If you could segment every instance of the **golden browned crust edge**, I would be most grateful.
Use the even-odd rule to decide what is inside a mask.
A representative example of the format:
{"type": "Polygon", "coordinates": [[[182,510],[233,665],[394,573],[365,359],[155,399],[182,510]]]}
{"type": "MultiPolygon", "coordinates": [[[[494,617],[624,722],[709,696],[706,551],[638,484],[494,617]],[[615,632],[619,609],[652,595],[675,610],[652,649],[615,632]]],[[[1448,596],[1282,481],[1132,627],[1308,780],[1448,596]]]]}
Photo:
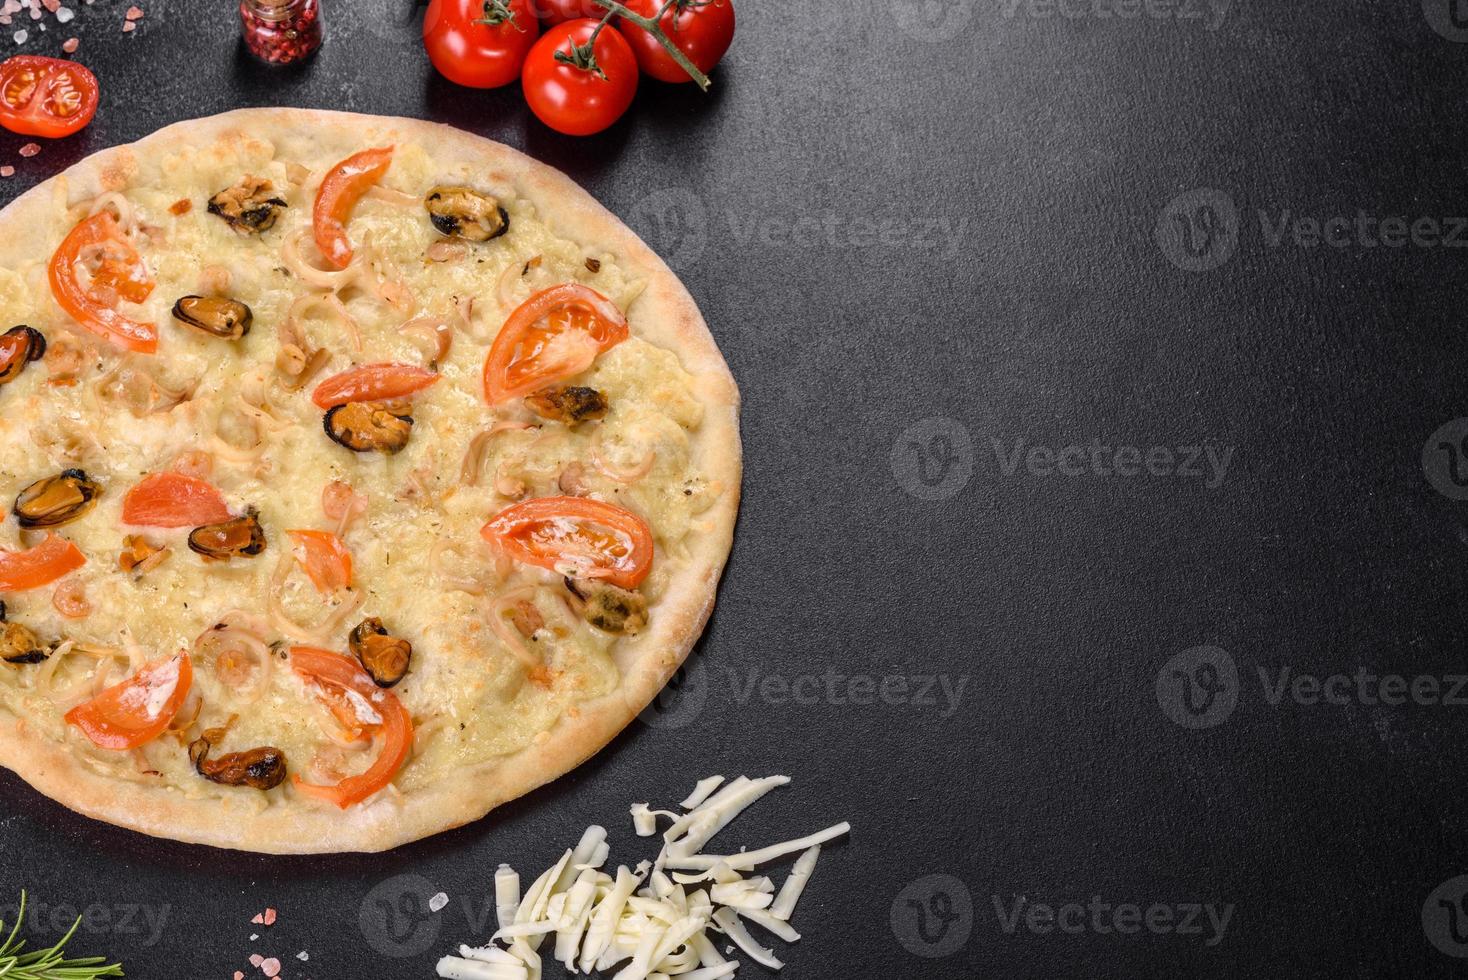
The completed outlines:
{"type": "Polygon", "coordinates": [[[0,761],[42,793],[85,815],[159,837],[266,853],[316,853],[385,850],[479,819],[493,809],[568,772],[608,743],[654,698],[685,659],[711,614],[718,582],[732,543],[741,474],[737,387],[695,303],[676,276],[640,238],[565,175],[506,146],[445,125],[410,119],[306,109],[263,108],[241,110],[171,125],[135,143],[100,151],[21,196],[0,212],[0,228],[20,230],[0,245],[0,260],[12,262],[51,252],[59,238],[58,207],[125,185],[138,160],[242,133],[279,142],[290,137],[341,141],[357,148],[397,140],[418,142],[438,158],[475,160],[510,180],[558,235],[611,250],[625,267],[645,271],[650,285],[631,310],[642,336],[677,352],[705,408],[699,461],[708,476],[726,488],[688,544],[692,559],[661,599],[650,632],[618,644],[617,658],[624,682],[608,696],[580,705],[577,718],[563,717],[544,742],[411,793],[383,792],[366,804],[344,811],[296,796],[256,813],[250,795],[192,800],[175,788],[131,783],[95,773],[70,750],[32,730],[10,711],[0,706],[0,761]]]}

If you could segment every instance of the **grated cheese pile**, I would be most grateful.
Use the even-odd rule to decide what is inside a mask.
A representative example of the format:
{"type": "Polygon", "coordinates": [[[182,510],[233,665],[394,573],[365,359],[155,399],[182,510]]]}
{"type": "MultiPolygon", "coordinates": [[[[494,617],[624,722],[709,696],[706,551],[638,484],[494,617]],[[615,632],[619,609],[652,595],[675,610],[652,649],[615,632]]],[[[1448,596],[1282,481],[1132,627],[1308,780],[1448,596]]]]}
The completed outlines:
{"type": "Polygon", "coordinates": [[[677,813],[636,804],[630,810],[639,837],[656,835],[658,817],[670,821],[658,859],[630,868],[618,866],[614,875],[602,870],[611,851],[605,827],[593,826],[521,895],[519,874],[502,864],[494,876],[498,929],[484,947],[460,946],[460,956],[444,956],[437,965],[437,975],[446,980],[541,980],[543,944],[554,942],[545,952],[574,974],[606,971],[625,962],[612,980],[718,980],[734,975],[740,964],[722,955],[709,932],[720,933],[759,964],[778,970],[783,963],[748,932],[749,922],[789,943],[802,938],[788,923],[819,856],[821,845],[851,831],[845,822],[806,837],[734,854],[703,854],[703,848],[747,808],[774,789],[791,781],[786,775],[752,780],[742,776],[725,784],[722,775],[700,781],[677,813]],[[796,852],[802,852],[779,890],[769,876],[747,877],[739,873],[796,852]]]}

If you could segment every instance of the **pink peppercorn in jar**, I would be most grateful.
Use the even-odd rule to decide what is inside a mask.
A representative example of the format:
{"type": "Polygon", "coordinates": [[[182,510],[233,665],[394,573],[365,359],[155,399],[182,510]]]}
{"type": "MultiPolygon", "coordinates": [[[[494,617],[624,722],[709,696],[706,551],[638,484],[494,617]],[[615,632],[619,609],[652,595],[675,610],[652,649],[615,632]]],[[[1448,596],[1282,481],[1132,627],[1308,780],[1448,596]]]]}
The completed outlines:
{"type": "Polygon", "coordinates": [[[322,41],[322,25],[319,0],[240,0],[240,10],[244,40],[249,50],[259,58],[274,64],[288,64],[305,59],[318,49],[322,41]]]}

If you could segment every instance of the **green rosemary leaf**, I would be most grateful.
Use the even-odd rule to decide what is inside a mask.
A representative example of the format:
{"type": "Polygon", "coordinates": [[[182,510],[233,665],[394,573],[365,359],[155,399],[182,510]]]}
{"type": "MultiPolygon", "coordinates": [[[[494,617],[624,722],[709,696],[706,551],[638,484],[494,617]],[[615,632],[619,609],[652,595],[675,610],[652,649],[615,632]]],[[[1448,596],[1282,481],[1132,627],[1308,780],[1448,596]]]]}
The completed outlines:
{"type": "MultiPolygon", "coordinates": [[[[105,957],[97,956],[67,959],[63,952],[65,945],[72,939],[81,923],[80,917],[57,943],[47,949],[24,952],[25,941],[20,938],[19,931],[24,920],[27,896],[22,889],[16,920],[4,942],[0,946],[0,980],[95,980],[99,978],[125,976],[120,963],[107,963],[105,957]]],[[[0,921],[0,932],[5,927],[0,921]]]]}

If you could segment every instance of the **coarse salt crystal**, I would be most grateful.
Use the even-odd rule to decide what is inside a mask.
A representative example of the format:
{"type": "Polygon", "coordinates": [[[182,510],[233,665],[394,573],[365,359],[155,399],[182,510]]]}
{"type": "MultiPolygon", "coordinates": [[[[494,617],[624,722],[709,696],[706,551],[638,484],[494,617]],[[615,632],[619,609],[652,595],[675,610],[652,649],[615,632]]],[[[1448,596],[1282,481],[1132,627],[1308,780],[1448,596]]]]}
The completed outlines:
{"type": "Polygon", "coordinates": [[[47,12],[56,13],[60,5],[60,0],[41,0],[47,12]]]}
{"type": "Polygon", "coordinates": [[[264,913],[263,921],[264,925],[269,926],[273,925],[277,918],[277,911],[273,908],[267,908],[264,913]]]}
{"type": "Polygon", "coordinates": [[[136,23],[129,21],[122,24],[122,31],[125,33],[130,33],[136,30],[136,23]]]}
{"type": "Polygon", "coordinates": [[[250,955],[249,960],[252,966],[258,967],[263,963],[264,959],[263,955],[256,953],[250,955]]]}
{"type": "Polygon", "coordinates": [[[39,144],[32,142],[26,144],[20,148],[18,152],[20,156],[28,158],[33,157],[40,153],[41,149],[39,144]]]}
{"type": "Polygon", "coordinates": [[[428,903],[430,910],[436,913],[442,910],[449,902],[448,896],[444,892],[439,892],[430,898],[428,903]]]}
{"type": "Polygon", "coordinates": [[[14,166],[9,165],[0,166],[0,178],[8,178],[13,176],[16,171],[14,166]]]}
{"type": "Polygon", "coordinates": [[[73,37],[65,41],[62,46],[62,50],[66,53],[73,53],[79,48],[79,38],[73,37]]]}
{"type": "Polygon", "coordinates": [[[274,978],[279,975],[281,968],[281,964],[278,959],[273,957],[263,961],[260,965],[260,969],[266,978],[274,978]]]}
{"type": "Polygon", "coordinates": [[[233,978],[233,980],[243,980],[244,976],[243,971],[235,971],[233,978]]]}
{"type": "Polygon", "coordinates": [[[12,22],[12,18],[7,15],[0,14],[0,25],[9,26],[12,22]]]}
{"type": "Polygon", "coordinates": [[[250,920],[252,924],[263,924],[263,914],[258,913],[250,920]]]}
{"type": "Polygon", "coordinates": [[[64,24],[69,22],[74,18],[75,14],[74,9],[62,7],[56,12],[56,16],[59,23],[64,24]]]}
{"type": "Polygon", "coordinates": [[[296,954],[297,959],[304,962],[309,960],[309,955],[307,951],[303,950],[296,954]]]}
{"type": "Polygon", "coordinates": [[[252,933],[249,937],[251,941],[255,941],[259,939],[259,935],[252,933]]]}
{"type": "Polygon", "coordinates": [[[125,14],[125,18],[129,21],[136,21],[144,17],[144,11],[135,5],[128,8],[125,14]]]}
{"type": "Polygon", "coordinates": [[[28,37],[28,32],[22,29],[15,32],[13,36],[14,43],[18,45],[24,44],[28,37]]]}

